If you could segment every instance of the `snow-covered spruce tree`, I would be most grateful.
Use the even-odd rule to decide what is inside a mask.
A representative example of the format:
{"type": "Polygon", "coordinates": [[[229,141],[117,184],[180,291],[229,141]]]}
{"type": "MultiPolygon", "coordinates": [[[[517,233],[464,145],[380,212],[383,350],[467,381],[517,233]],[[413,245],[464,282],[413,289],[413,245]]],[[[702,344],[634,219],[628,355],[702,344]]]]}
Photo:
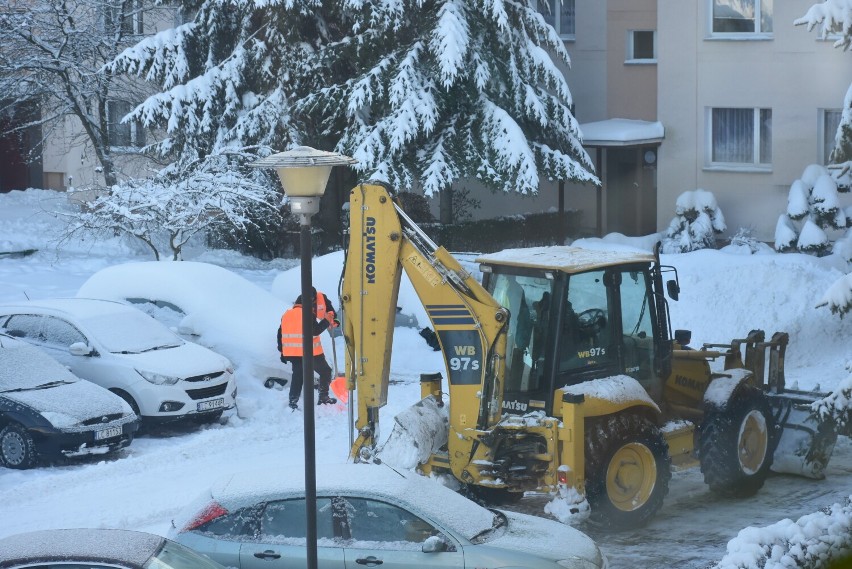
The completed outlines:
{"type": "Polygon", "coordinates": [[[118,57],[115,67],[156,82],[163,91],[140,106],[132,116],[165,128],[170,136],[157,148],[162,152],[185,153],[190,147],[202,155],[216,145],[256,145],[258,155],[284,149],[294,142],[346,153],[358,159],[361,178],[382,180],[401,190],[421,190],[429,196],[466,177],[477,178],[495,190],[537,193],[541,177],[597,183],[590,159],[580,144],[578,124],[570,112],[571,94],[556,61],[569,62],[563,42],[535,9],[535,0],[516,2],[458,0],[433,3],[403,0],[375,3],[358,0],[252,0],[236,3],[219,0],[203,0],[194,21],[143,41],[118,57]]]}
{"type": "MultiPolygon", "coordinates": [[[[826,0],[812,5],[803,17],[795,20],[794,25],[806,25],[809,32],[817,26],[823,35],[839,33],[841,37],[834,43],[835,47],[848,51],[852,46],[852,0],[826,0]]],[[[849,191],[852,184],[852,84],[845,95],[839,128],[835,140],[835,147],[830,158],[833,164],[840,165],[834,171],[834,179],[841,191],[849,191]]],[[[828,306],[832,312],[842,316],[852,309],[852,277],[846,275],[832,285],[818,306],[828,306]]],[[[846,236],[835,243],[834,251],[852,265],[852,257],[849,253],[852,248],[852,206],[846,212],[847,227],[846,236]]]]}
{"type": "Polygon", "coordinates": [[[27,9],[14,9],[14,3],[6,3],[0,13],[0,115],[22,113],[27,119],[18,122],[16,128],[23,132],[33,126],[40,127],[43,139],[33,146],[41,151],[40,143],[56,130],[64,128],[66,118],[78,119],[83,132],[79,139],[69,142],[86,144],[97,158],[107,186],[116,183],[118,174],[112,150],[116,144],[110,124],[122,117],[109,117],[108,102],[128,103],[142,99],[133,83],[120,80],[115,73],[102,68],[121,51],[138,40],[141,25],[156,13],[149,4],[125,0],[31,0],[22,5],[27,9]]]}
{"type": "Polygon", "coordinates": [[[775,248],[781,252],[796,250],[805,253],[821,256],[828,254],[831,250],[831,242],[826,231],[841,230],[852,225],[852,219],[848,219],[845,210],[841,207],[838,192],[843,189],[825,167],[815,164],[811,164],[805,168],[801,178],[794,181],[789,191],[787,209],[785,213],[780,216],[776,225],[775,248]]]}
{"type": "Polygon", "coordinates": [[[662,253],[682,253],[707,248],[714,248],[716,236],[726,229],[724,217],[712,193],[702,189],[681,193],[676,202],[676,216],[671,222],[662,243],[662,253]]]}
{"type": "Polygon", "coordinates": [[[298,101],[297,112],[311,118],[337,150],[355,157],[363,177],[382,180],[399,189],[421,189],[428,197],[448,188],[462,178],[476,178],[495,191],[536,194],[542,178],[598,184],[591,162],[580,142],[578,125],[570,110],[572,96],[557,62],[569,64],[569,57],[560,38],[537,11],[535,0],[513,2],[460,0],[429,2],[405,0],[374,2],[364,0],[341,0],[340,8],[346,33],[322,49],[323,66],[342,71],[328,76],[327,84],[298,101]]]}

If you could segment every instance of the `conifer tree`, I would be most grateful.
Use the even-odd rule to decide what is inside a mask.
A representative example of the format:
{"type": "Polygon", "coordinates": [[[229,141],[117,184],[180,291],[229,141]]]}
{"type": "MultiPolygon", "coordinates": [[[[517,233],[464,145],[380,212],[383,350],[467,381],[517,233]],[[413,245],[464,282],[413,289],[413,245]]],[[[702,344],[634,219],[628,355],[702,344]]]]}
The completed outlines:
{"type": "Polygon", "coordinates": [[[535,8],[535,0],[517,2],[456,0],[429,3],[395,0],[374,3],[361,0],[251,0],[235,3],[223,0],[183,1],[184,10],[198,9],[193,21],[144,40],[118,57],[114,67],[156,83],[161,92],[141,104],[131,116],[168,131],[156,150],[188,165],[224,147],[250,148],[260,156],[298,143],[346,153],[358,159],[361,178],[384,180],[400,190],[420,189],[429,196],[463,178],[476,178],[495,190],[535,193],[543,178],[598,183],[590,160],[580,143],[578,125],[570,110],[571,94],[556,62],[569,63],[562,41],[535,8]]]}

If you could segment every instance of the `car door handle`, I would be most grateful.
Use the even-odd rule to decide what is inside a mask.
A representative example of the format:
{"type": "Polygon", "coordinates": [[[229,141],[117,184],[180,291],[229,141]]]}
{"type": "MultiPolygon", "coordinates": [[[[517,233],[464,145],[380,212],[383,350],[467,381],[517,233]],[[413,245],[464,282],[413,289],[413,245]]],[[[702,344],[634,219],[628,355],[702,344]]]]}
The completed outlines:
{"type": "Polygon", "coordinates": [[[366,558],[356,559],[356,563],[363,565],[369,566],[370,567],[380,565],[384,562],[383,561],[373,556],[370,556],[366,558]]]}
{"type": "Polygon", "coordinates": [[[255,552],[254,555],[256,558],[265,559],[280,559],[281,555],[271,550],[267,550],[262,552],[255,552]]]}

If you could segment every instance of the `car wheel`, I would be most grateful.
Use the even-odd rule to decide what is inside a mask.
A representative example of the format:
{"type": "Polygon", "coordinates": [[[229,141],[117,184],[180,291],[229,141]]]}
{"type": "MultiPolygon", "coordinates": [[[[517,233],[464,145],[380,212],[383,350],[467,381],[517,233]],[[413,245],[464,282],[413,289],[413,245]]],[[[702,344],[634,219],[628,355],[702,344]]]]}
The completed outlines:
{"type": "Polygon", "coordinates": [[[38,461],[37,453],[33,439],[29,432],[20,425],[13,423],[0,430],[0,463],[9,468],[18,469],[25,469],[30,468],[36,465],[38,461]]]}
{"type": "Polygon", "coordinates": [[[725,407],[712,406],[707,410],[699,434],[699,454],[705,482],[713,492],[726,497],[742,498],[754,495],[763,485],[768,476],[773,459],[774,447],[773,435],[775,423],[765,394],[757,388],[747,386],[744,390],[735,392],[725,407]]]}

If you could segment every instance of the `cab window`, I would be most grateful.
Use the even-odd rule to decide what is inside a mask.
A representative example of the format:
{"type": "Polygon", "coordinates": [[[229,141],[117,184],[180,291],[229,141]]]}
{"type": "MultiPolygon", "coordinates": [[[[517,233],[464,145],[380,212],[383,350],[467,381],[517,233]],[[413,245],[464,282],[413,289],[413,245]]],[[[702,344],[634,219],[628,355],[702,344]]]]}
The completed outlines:
{"type": "Polygon", "coordinates": [[[611,288],[606,285],[605,271],[594,271],[570,276],[563,305],[560,335],[560,346],[557,356],[558,368],[560,372],[576,371],[587,367],[604,365],[612,363],[617,359],[617,352],[614,348],[610,323],[611,288]]]}

